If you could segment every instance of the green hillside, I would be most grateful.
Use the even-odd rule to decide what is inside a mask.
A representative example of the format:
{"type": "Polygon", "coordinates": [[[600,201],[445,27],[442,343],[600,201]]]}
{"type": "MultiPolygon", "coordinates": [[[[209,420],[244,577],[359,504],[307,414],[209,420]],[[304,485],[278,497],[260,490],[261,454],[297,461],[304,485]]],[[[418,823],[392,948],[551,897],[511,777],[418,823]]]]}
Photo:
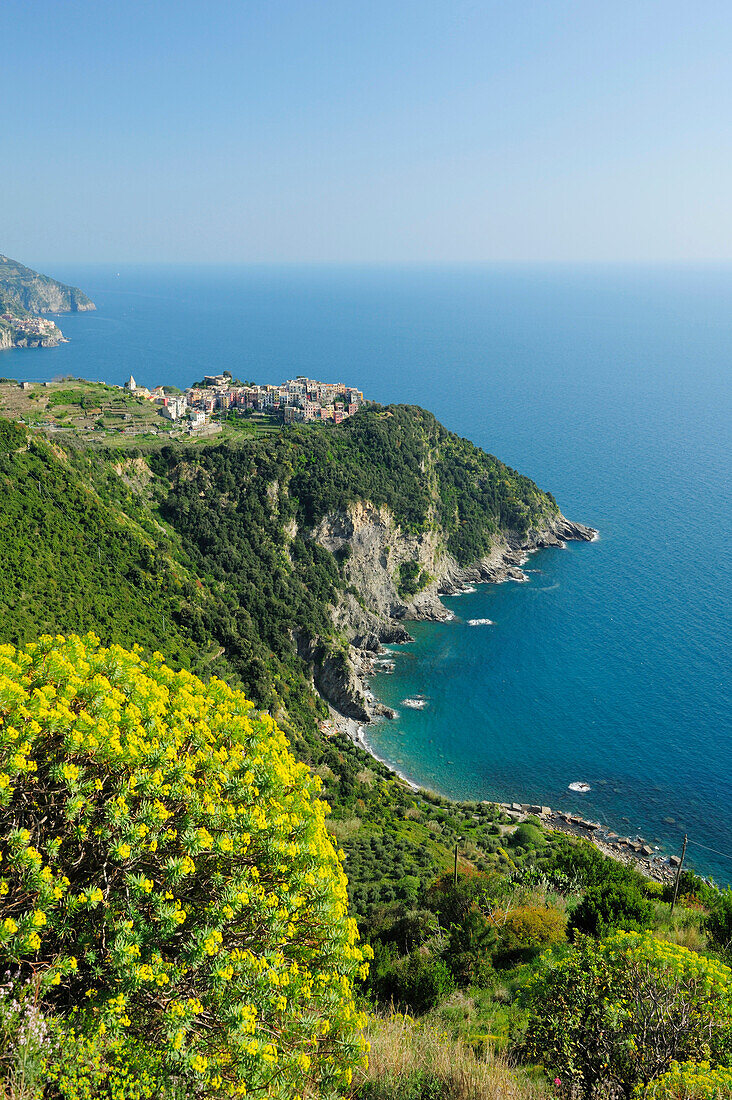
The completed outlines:
{"type": "MultiPolygon", "coordinates": [[[[4,566],[0,573],[1,639],[19,645],[44,633],[97,631],[107,640],[129,645],[139,642],[148,652],[158,648],[159,637],[165,637],[166,652],[179,663],[187,667],[197,652],[191,640],[176,625],[174,614],[186,592],[195,600],[195,589],[185,590],[183,577],[166,554],[166,543],[120,480],[108,478],[101,497],[95,488],[86,454],[54,447],[11,422],[0,420],[0,482],[4,502],[0,517],[0,552],[4,566]]],[[[95,472],[109,475],[103,465],[95,472]]]]}
{"type": "Polygon", "coordinates": [[[334,808],[335,827],[353,854],[352,896],[361,912],[397,896],[406,877],[426,885],[451,863],[453,839],[460,834],[481,847],[478,866],[502,861],[484,820],[456,807],[435,830],[436,810],[340,733],[324,736],[319,727],[328,710],[312,687],[313,661],[343,653],[345,641],[333,631],[328,609],[347,588],[342,563],[307,536],[308,528],[324,514],[364,498],[390,507],[401,524],[413,532],[443,522],[446,541],[464,558],[484,552],[502,522],[527,523],[557,508],[533,483],[444,429],[424,410],[402,406],[367,410],[333,431],[294,429],[232,445],[162,447],[145,451],[89,451],[70,442],[62,446],[11,422],[0,421],[0,482],[6,504],[0,516],[0,554],[7,567],[0,575],[0,640],[20,645],[44,633],[96,631],[104,643],[140,644],[145,652],[161,651],[170,661],[206,677],[215,671],[286,722],[301,757],[320,770],[334,808]],[[298,526],[294,539],[287,532],[292,521],[298,526]]]}
{"type": "Polygon", "coordinates": [[[17,311],[25,311],[29,313],[82,311],[93,310],[95,307],[92,301],[78,288],[66,285],[46,275],[41,274],[0,253],[0,303],[17,311]]]}
{"type": "MultiPolygon", "coordinates": [[[[224,443],[88,449],[71,435],[49,437],[8,420],[0,420],[0,642],[22,645],[44,634],[96,632],[103,644],[140,645],[142,660],[157,651],[176,669],[190,670],[207,682],[215,673],[281,722],[296,757],[318,776],[331,811],[327,828],[344,853],[351,909],[376,956],[358,995],[379,1013],[398,1006],[423,1022],[370,1024],[376,1054],[369,1077],[355,1078],[359,1098],[489,1096],[506,1062],[541,1064],[569,1079],[563,1096],[629,1096],[675,1059],[730,1064],[731,955],[732,893],[721,894],[691,874],[682,875],[677,908],[670,914],[671,889],[601,855],[590,843],[545,830],[537,819],[518,820],[491,803],[456,803],[409,787],[325,720],[329,712],[312,684],[319,665],[347,666],[349,640],[333,628],[332,608],[341,600],[366,601],[349,579],[347,554],[332,554],[312,538],[312,527],[325,516],[363,500],[388,509],[403,533],[430,532],[463,565],[481,557],[500,539],[540,527],[560,514],[553,497],[491,456],[445,430],[428,412],[410,406],[370,407],[336,428],[292,428],[224,443]],[[684,1003],[684,1026],[658,1030],[655,1059],[624,1061],[628,1040],[642,1024],[643,1004],[677,1003],[684,1003]],[[585,1020],[604,1036],[606,1064],[584,1067],[585,1020]],[[479,1082],[469,1095],[455,1085],[458,1075],[479,1082]],[[615,1032],[602,1014],[611,1001],[615,1032]]],[[[545,1085],[513,1076],[510,1096],[545,1096],[545,1085]]],[[[0,1066],[4,1025],[0,1012],[0,1066]]]]}
{"type": "Polygon", "coordinates": [[[13,572],[3,577],[2,601],[9,613],[0,629],[7,641],[22,642],[44,631],[95,628],[104,640],[159,648],[172,659],[202,669],[217,651],[216,667],[235,677],[264,706],[283,704],[296,727],[309,730],[322,708],[310,689],[310,671],[298,654],[314,645],[330,652],[343,644],[334,634],[328,610],[347,587],[341,563],[306,534],[326,512],[341,511],[359,499],[388,507],[406,532],[437,528],[458,561],[469,562],[487,551],[501,529],[520,531],[557,512],[555,502],[528,480],[440,426],[432,415],[407,406],[368,409],[334,430],[322,431],[295,428],[265,437],[245,437],[240,444],[169,446],[143,451],[89,451],[74,445],[52,445],[40,434],[24,437],[21,429],[5,421],[1,472],[8,496],[0,534],[13,572]]]}

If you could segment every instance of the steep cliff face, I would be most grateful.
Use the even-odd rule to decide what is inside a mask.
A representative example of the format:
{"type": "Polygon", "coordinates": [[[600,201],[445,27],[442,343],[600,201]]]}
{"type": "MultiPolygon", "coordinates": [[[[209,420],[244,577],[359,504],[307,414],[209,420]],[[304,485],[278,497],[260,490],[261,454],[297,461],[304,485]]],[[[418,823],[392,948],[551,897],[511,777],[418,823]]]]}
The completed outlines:
{"type": "Polygon", "coordinates": [[[408,621],[448,619],[440,597],[474,581],[524,578],[520,568],[527,550],[556,544],[567,538],[592,538],[592,531],[564,520],[553,497],[527,478],[447,430],[426,410],[409,406],[369,406],[343,424],[321,430],[296,426],[270,438],[204,448],[165,448],[150,459],[150,469],[159,480],[162,518],[174,529],[196,572],[226,586],[226,602],[185,617],[199,637],[219,646],[257,699],[304,700],[304,680],[346,717],[362,722],[378,710],[367,683],[373,657],[383,643],[409,641],[408,621]]]}
{"type": "Polygon", "coordinates": [[[402,642],[410,639],[403,621],[427,620],[444,621],[451,617],[439,596],[454,593],[470,583],[528,580],[521,567],[530,551],[553,546],[563,546],[566,540],[592,541],[597,533],[594,529],[567,520],[560,512],[525,533],[499,532],[488,554],[463,567],[446,548],[446,536],[437,524],[417,536],[403,532],[388,509],[362,501],[351,505],[346,512],[327,514],[314,528],[311,538],[344,562],[344,572],[351,590],[343,594],[333,610],[334,628],[351,643],[347,661],[322,659],[316,685],[327,700],[346,716],[364,720],[379,712],[372,703],[363,676],[369,672],[369,657],[378,652],[381,642],[402,642]],[[418,592],[405,592],[404,569],[424,582],[418,592]]]}
{"type": "MultiPolygon", "coordinates": [[[[311,534],[316,542],[338,557],[345,558],[344,572],[348,583],[358,590],[369,610],[368,620],[388,624],[393,620],[410,619],[443,619],[448,616],[438,599],[439,580],[454,561],[444,548],[444,538],[439,530],[429,530],[416,535],[404,533],[387,507],[377,508],[365,500],[352,505],[346,513],[332,513],[323,518],[311,534]],[[425,574],[424,585],[417,593],[406,594],[400,584],[400,567],[416,561],[425,574]]],[[[346,615],[342,624],[348,627],[348,617],[357,614],[348,609],[338,609],[346,615]]]]}
{"type": "Polygon", "coordinates": [[[0,254],[0,296],[6,304],[36,314],[46,312],[70,312],[94,310],[96,305],[78,288],[63,284],[0,254]]]}

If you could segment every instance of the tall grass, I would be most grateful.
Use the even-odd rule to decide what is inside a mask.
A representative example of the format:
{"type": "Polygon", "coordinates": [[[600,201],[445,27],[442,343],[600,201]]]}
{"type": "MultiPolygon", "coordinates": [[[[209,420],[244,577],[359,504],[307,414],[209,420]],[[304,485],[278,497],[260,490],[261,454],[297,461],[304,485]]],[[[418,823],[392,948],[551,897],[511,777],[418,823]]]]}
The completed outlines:
{"type": "Polygon", "coordinates": [[[654,924],[655,933],[657,938],[703,953],[708,947],[708,938],[704,929],[706,911],[700,908],[694,908],[678,905],[673,915],[670,914],[670,907],[663,903],[657,903],[655,907],[656,918],[654,924]]]}
{"type": "Polygon", "coordinates": [[[476,1054],[472,1046],[462,1040],[454,1040],[430,1022],[420,1022],[406,1016],[396,1014],[381,1018],[372,1017],[368,1036],[371,1046],[368,1069],[360,1071],[354,1082],[353,1097],[357,1100],[548,1100],[550,1094],[545,1082],[531,1079],[523,1070],[510,1067],[503,1059],[488,1049],[476,1054]]]}

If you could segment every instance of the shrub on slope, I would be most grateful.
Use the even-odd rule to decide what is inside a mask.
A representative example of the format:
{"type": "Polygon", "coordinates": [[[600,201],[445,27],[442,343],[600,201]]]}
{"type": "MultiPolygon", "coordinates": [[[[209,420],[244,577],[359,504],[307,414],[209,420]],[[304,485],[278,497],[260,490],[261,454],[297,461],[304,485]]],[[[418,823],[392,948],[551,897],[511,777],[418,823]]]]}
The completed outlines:
{"type": "Polygon", "coordinates": [[[732,1069],[713,1067],[707,1062],[700,1063],[688,1062],[680,1063],[674,1062],[668,1071],[645,1088],[639,1088],[634,1094],[637,1100],[732,1100],[732,1069]]]}
{"type": "Polygon", "coordinates": [[[549,956],[526,990],[526,1000],[530,1013],[526,1051],[541,1060],[551,1075],[557,1074],[564,1097],[598,1100],[631,1095],[634,1089],[648,1084],[670,1069],[673,1061],[708,1059],[713,1065],[732,1065],[732,970],[714,959],[706,958],[686,948],[655,939],[652,934],[620,931],[601,944],[588,937],[580,937],[578,945],[558,961],[549,956]]]}
{"type": "Polygon", "coordinates": [[[352,980],[365,973],[367,948],[357,947],[355,922],[346,916],[346,878],[324,827],[325,806],[314,797],[320,783],[292,757],[276,723],[219,680],[206,685],[187,672],[173,672],[158,655],[149,663],[120,647],[102,648],[94,635],[45,638],[23,650],[0,646],[0,955],[19,972],[19,983],[31,976],[43,1007],[85,1034],[87,1046],[107,1034],[112,1063],[143,1040],[164,1080],[187,1083],[188,1094],[233,1095],[254,1090],[285,1098],[317,1087],[324,1096],[345,1086],[363,1054],[362,1019],[353,1006],[352,980]]]}

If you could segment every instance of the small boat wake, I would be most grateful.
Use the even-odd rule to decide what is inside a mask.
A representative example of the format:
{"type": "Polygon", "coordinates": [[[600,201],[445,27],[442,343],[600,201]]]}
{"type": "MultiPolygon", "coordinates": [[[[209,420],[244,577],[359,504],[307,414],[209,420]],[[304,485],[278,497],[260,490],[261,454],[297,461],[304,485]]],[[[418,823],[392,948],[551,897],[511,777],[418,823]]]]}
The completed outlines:
{"type": "Polygon", "coordinates": [[[494,622],[488,618],[478,618],[474,619],[467,620],[467,625],[472,626],[494,625],[494,622]]]}

